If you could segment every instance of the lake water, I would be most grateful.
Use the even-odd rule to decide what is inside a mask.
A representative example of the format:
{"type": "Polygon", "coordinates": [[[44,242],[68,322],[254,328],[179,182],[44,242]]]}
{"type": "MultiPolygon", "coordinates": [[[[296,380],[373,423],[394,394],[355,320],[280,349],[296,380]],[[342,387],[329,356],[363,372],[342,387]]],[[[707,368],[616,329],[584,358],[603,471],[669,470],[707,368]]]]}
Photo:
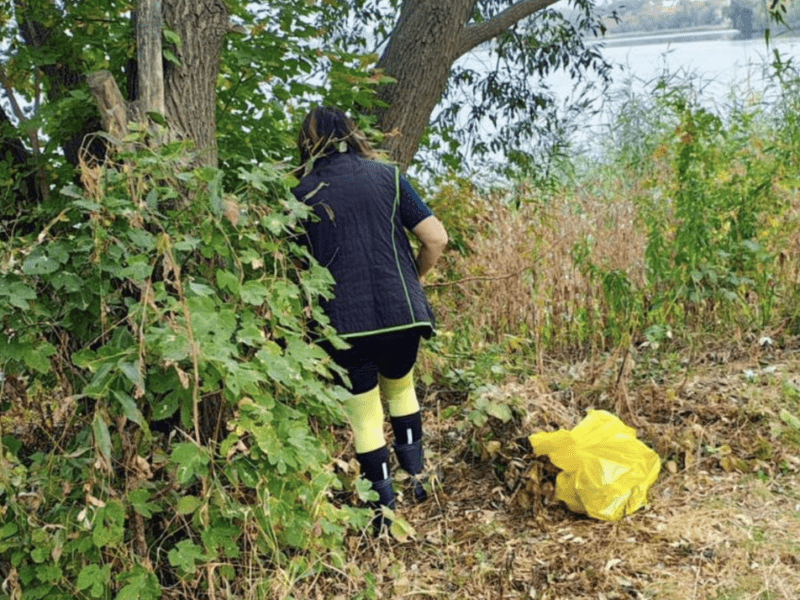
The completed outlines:
{"type": "MultiPolygon", "coordinates": [[[[614,82],[609,90],[598,102],[605,110],[582,125],[580,139],[591,146],[590,139],[607,129],[609,116],[615,112],[614,103],[622,101],[629,90],[644,94],[651,93],[660,77],[674,82],[691,81],[701,103],[724,114],[727,107],[755,99],[768,105],[777,88],[777,82],[774,69],[770,66],[774,58],[774,50],[778,51],[783,62],[790,60],[796,69],[800,64],[800,38],[773,38],[767,48],[764,37],[748,40],[715,40],[669,43],[660,43],[607,47],[602,50],[603,56],[614,65],[614,82]]],[[[572,94],[574,85],[566,76],[558,75],[550,78],[549,83],[560,99],[566,99],[572,94]]]]}
{"type": "MultiPolygon", "coordinates": [[[[596,99],[594,106],[600,112],[575,123],[575,131],[572,138],[580,152],[592,154],[600,151],[599,142],[608,131],[609,121],[615,113],[615,104],[623,101],[630,91],[646,95],[652,93],[658,78],[665,78],[674,82],[692,80],[699,102],[724,114],[727,107],[735,103],[741,104],[754,98],[768,104],[772,93],[777,89],[774,71],[770,66],[774,50],[778,50],[783,61],[791,60],[795,68],[800,67],[800,38],[773,38],[768,48],[763,37],[748,40],[721,39],[717,40],[652,43],[624,46],[615,45],[603,48],[603,56],[614,66],[613,75],[614,82],[606,93],[596,99]]],[[[567,75],[558,73],[545,80],[560,104],[574,96],[575,84],[567,75]]]]}

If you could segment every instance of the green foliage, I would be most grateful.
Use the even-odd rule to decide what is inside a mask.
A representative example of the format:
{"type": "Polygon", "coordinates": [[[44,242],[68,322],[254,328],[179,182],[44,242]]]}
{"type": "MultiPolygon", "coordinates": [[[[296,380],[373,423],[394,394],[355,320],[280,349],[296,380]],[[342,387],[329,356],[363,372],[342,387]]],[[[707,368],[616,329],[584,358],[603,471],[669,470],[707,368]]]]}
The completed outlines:
{"type": "MultiPolygon", "coordinates": [[[[562,11],[541,10],[480,47],[473,56],[477,60],[461,60],[454,65],[437,111],[421,141],[418,157],[424,166],[432,170],[461,170],[470,156],[488,158],[502,151],[509,159],[497,168],[507,173],[537,174],[542,165],[563,156],[567,150],[563,144],[565,137],[557,118],[556,100],[541,82],[546,75],[561,70],[566,72],[580,85],[594,75],[605,82],[609,79],[610,65],[604,61],[596,46],[585,43],[585,39],[599,34],[605,27],[596,14],[595,5],[591,0],[574,0],[562,11]],[[494,65],[494,68],[481,68],[476,65],[494,65]]],[[[315,20],[326,46],[342,51],[369,56],[377,53],[392,35],[399,13],[413,11],[413,4],[399,0],[331,0],[320,4],[315,20]]],[[[510,3],[504,0],[482,0],[473,3],[467,26],[484,23],[507,9],[510,3]]],[[[581,95],[567,110],[586,110],[585,96],[581,95]]],[[[356,99],[356,104],[368,112],[371,107],[356,99]]]]}
{"type": "Polygon", "coordinates": [[[514,415],[514,407],[519,399],[498,396],[492,386],[478,388],[468,403],[468,408],[467,421],[472,424],[475,428],[481,428],[492,418],[498,419],[500,422],[505,423],[511,420],[514,415]]]}
{"type": "Polygon", "coordinates": [[[4,242],[0,256],[0,325],[0,369],[6,382],[14,382],[17,395],[6,400],[6,409],[46,397],[53,408],[51,420],[33,420],[22,427],[6,417],[0,460],[0,557],[17,598],[158,598],[162,587],[180,579],[185,590],[206,591],[245,569],[280,568],[294,556],[309,555],[309,568],[338,548],[347,529],[366,525],[365,511],[336,507],[327,500],[330,489],[342,486],[330,468],[329,438],[315,429],[342,422],[342,391],[327,382],[334,365],[310,337],[317,334],[338,343],[316,299],[330,294],[331,278],[293,239],[298,223],[309,211],[287,191],[293,179],[271,165],[238,170],[233,194],[223,187],[223,172],[211,168],[183,171],[184,149],[175,145],[126,157],[124,170],[109,165],[84,171],[85,190],[73,186],[63,189],[65,206],[39,231],[4,242]]]}
{"type": "MultiPolygon", "coordinates": [[[[9,43],[0,50],[7,87],[22,112],[22,120],[12,115],[11,121],[2,121],[1,141],[19,140],[21,157],[0,156],[0,216],[11,221],[17,230],[40,226],[43,216],[36,207],[19,200],[33,195],[21,185],[33,173],[40,173],[39,186],[46,182],[52,192],[73,181],[81,143],[100,151],[102,145],[90,137],[101,128],[96,108],[85,82],[85,74],[107,69],[114,76],[123,95],[128,94],[135,79],[136,39],[131,13],[135,3],[125,0],[54,3],[47,0],[33,0],[21,3],[0,0],[0,31],[9,43]],[[25,18],[32,19],[32,25],[19,29],[25,18]]],[[[256,162],[293,160],[295,153],[296,114],[302,116],[311,103],[324,102],[365,114],[375,105],[374,89],[389,80],[372,68],[377,57],[345,45],[324,45],[326,30],[317,20],[321,8],[312,2],[245,3],[233,0],[225,5],[241,31],[228,35],[222,50],[217,88],[217,139],[219,160],[228,189],[237,186],[237,171],[256,162]]],[[[181,43],[174,32],[164,28],[164,58],[175,60],[170,48],[181,43]]],[[[360,125],[371,134],[371,118],[357,116],[360,125]]],[[[53,206],[64,198],[53,192],[46,202],[53,206]]]]}
{"type": "Polygon", "coordinates": [[[468,182],[451,179],[430,201],[437,214],[445,215],[452,247],[438,273],[443,279],[428,282],[428,294],[449,330],[430,343],[437,382],[453,390],[471,392],[500,378],[541,368],[551,355],[587,356],[636,345],[652,361],[662,361],[695,335],[706,340],[733,332],[760,336],[775,329],[793,334],[800,330],[797,305],[800,291],[796,283],[797,198],[800,137],[798,75],[794,65],[777,54],[772,62],[775,87],[745,103],[738,94],[727,109],[704,106],[693,82],[667,76],[647,94],[628,94],[610,134],[623,132],[579,179],[562,181],[556,190],[522,181],[503,196],[478,189],[468,182]]]}
{"type": "Polygon", "coordinates": [[[635,97],[622,105],[615,131],[620,144],[610,154],[612,167],[640,178],[634,196],[640,225],[647,236],[644,258],[646,281],[636,286],[624,273],[595,263],[590,241],[576,245],[572,256],[577,266],[598,284],[603,296],[604,339],[615,342],[627,339],[624,332],[642,336],[655,346],[671,337],[673,327],[693,324],[735,323],[745,327],[763,327],[772,320],[780,292],[775,262],[795,230],[788,191],[796,184],[797,125],[792,108],[796,102],[796,72],[777,55],[774,65],[780,93],[774,101],[778,113],[766,112],[756,105],[736,105],[727,112],[716,112],[700,104],[690,84],[667,78],[657,84],[650,99],[635,97]]]}
{"type": "MultiPolygon", "coordinates": [[[[221,61],[221,83],[218,89],[218,140],[222,165],[229,175],[252,161],[281,160],[296,156],[294,114],[302,118],[310,103],[317,102],[365,112],[374,105],[374,88],[388,79],[370,69],[377,57],[354,52],[345,47],[323,45],[327,29],[316,21],[321,8],[314,3],[278,1],[267,4],[229,3],[232,14],[243,24],[248,34],[232,37],[224,49],[221,61]]],[[[371,121],[359,116],[359,124],[367,131],[371,121]]]]}
{"type": "Polygon", "coordinates": [[[757,125],[755,113],[737,110],[725,124],[721,117],[701,107],[694,106],[679,93],[667,91],[662,97],[663,106],[675,116],[677,123],[672,135],[655,152],[671,162],[669,178],[652,180],[653,193],[642,206],[642,213],[648,233],[646,259],[650,280],[656,291],[653,311],[663,311],[663,318],[670,319],[676,310],[689,311],[691,307],[708,302],[718,305],[739,304],[748,293],[755,293],[760,300],[759,312],[763,320],[770,319],[771,277],[766,265],[774,259],[774,246],[765,244],[764,227],[784,212],[781,200],[770,194],[773,182],[784,167],[789,147],[767,144],[753,137],[757,125]]]}

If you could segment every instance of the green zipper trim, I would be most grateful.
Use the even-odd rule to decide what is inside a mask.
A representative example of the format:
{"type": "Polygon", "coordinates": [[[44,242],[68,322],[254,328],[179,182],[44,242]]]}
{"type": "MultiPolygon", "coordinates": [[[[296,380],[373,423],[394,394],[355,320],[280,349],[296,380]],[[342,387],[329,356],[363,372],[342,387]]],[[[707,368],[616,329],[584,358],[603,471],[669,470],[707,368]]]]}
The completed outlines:
{"type": "Polygon", "coordinates": [[[399,255],[397,248],[396,231],[396,214],[399,203],[400,194],[399,175],[399,168],[395,166],[395,189],[396,193],[393,205],[392,216],[392,240],[398,274],[402,283],[403,289],[410,313],[412,325],[417,323],[414,314],[413,307],[405,280],[403,276],[399,255]]]}
{"type": "Polygon", "coordinates": [[[384,328],[376,330],[361,332],[356,332],[345,334],[339,334],[339,337],[343,339],[348,339],[395,332],[416,328],[421,328],[424,326],[428,326],[433,332],[434,328],[433,324],[427,321],[418,321],[413,323],[391,327],[384,328]]]}

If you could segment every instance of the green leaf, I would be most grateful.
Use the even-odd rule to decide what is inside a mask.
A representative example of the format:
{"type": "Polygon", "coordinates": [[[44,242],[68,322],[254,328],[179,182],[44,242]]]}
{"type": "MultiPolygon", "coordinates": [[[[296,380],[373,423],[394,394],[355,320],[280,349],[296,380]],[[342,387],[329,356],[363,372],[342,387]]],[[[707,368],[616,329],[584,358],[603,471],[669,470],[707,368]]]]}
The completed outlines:
{"type": "Polygon", "coordinates": [[[270,378],[277,382],[287,384],[291,384],[294,379],[301,377],[301,373],[295,367],[295,362],[282,356],[270,356],[262,350],[257,353],[257,357],[264,362],[268,374],[270,378]]]}
{"type": "Polygon", "coordinates": [[[41,565],[36,568],[36,575],[40,582],[47,583],[57,583],[61,578],[63,573],[59,565],[50,563],[51,564],[41,565]]]}
{"type": "Polygon", "coordinates": [[[780,413],[780,417],[783,422],[788,426],[796,431],[800,431],[800,418],[790,412],[786,409],[782,409],[780,413]]]}
{"type": "Polygon", "coordinates": [[[94,563],[83,567],[79,574],[76,583],[77,590],[84,590],[91,586],[98,577],[101,571],[100,567],[94,563]]]}
{"type": "Polygon", "coordinates": [[[449,419],[461,411],[463,408],[459,405],[455,405],[444,408],[441,412],[442,419],[445,420],[449,419]]]}
{"type": "Polygon", "coordinates": [[[154,514],[161,511],[161,508],[157,505],[148,501],[151,495],[149,491],[141,488],[129,492],[127,496],[128,501],[135,512],[148,519],[154,514]]]}
{"type": "Polygon", "coordinates": [[[505,423],[509,421],[513,417],[511,410],[508,405],[497,402],[488,402],[485,407],[487,414],[499,419],[505,423]]]}
{"type": "Polygon", "coordinates": [[[194,282],[189,285],[189,287],[197,296],[206,297],[212,297],[216,295],[214,289],[207,285],[199,283],[194,282]]]}
{"type": "Polygon", "coordinates": [[[84,291],[85,281],[73,273],[64,271],[60,271],[50,276],[50,282],[55,290],[64,290],[71,293],[84,291]]]}
{"type": "Polygon", "coordinates": [[[196,477],[202,477],[208,475],[208,469],[209,457],[203,449],[192,443],[187,442],[177,444],[174,449],[171,456],[171,461],[177,465],[176,476],[179,483],[184,484],[188,483],[196,477]]]}
{"type": "Polygon", "coordinates": [[[181,62],[173,52],[167,48],[163,48],[162,51],[164,57],[167,61],[179,66],[180,66],[181,62]]]}
{"type": "Polygon", "coordinates": [[[221,548],[224,556],[227,558],[238,558],[240,551],[237,541],[242,532],[241,528],[230,525],[224,522],[214,524],[211,528],[204,530],[201,534],[201,540],[209,553],[216,553],[217,549],[221,548]]]}
{"type": "Polygon", "coordinates": [[[390,533],[398,542],[402,543],[406,542],[409,538],[414,538],[416,535],[414,528],[404,519],[393,513],[389,517],[393,520],[390,527],[390,533]]]}
{"type": "Polygon", "coordinates": [[[148,425],[139,409],[135,400],[131,396],[124,392],[113,390],[112,393],[114,397],[119,402],[123,415],[128,419],[143,428],[149,431],[148,425]]]}
{"type": "Polygon", "coordinates": [[[286,218],[281,218],[279,215],[273,214],[264,218],[263,222],[264,226],[274,235],[279,235],[284,229],[286,218]]]}
{"type": "Polygon", "coordinates": [[[146,114],[149,119],[155,123],[164,127],[168,127],[168,123],[164,116],[161,113],[153,111],[147,111],[146,114]]]}
{"type": "Polygon", "coordinates": [[[37,547],[30,552],[30,556],[32,560],[36,563],[43,563],[49,559],[50,553],[49,548],[45,547],[37,547]]]}
{"type": "Polygon", "coordinates": [[[216,277],[217,285],[221,288],[226,289],[234,294],[239,292],[239,278],[234,274],[225,270],[220,269],[216,271],[216,277]]]}
{"type": "Polygon", "coordinates": [[[242,300],[246,303],[251,305],[260,306],[265,303],[268,293],[265,283],[261,281],[246,281],[241,287],[240,295],[242,300]]]}
{"type": "Polygon", "coordinates": [[[109,500],[104,506],[97,511],[92,532],[92,541],[97,548],[103,548],[109,546],[116,546],[122,543],[124,538],[124,533],[125,511],[121,503],[115,500],[109,500]]]}
{"type": "Polygon", "coordinates": [[[359,499],[363,502],[367,502],[376,501],[378,498],[378,494],[373,490],[369,481],[362,477],[358,477],[355,481],[356,492],[359,499]]]}
{"type": "Polygon", "coordinates": [[[153,406],[152,415],[152,419],[157,421],[165,419],[173,415],[179,408],[181,401],[181,397],[180,393],[171,393],[166,396],[159,402],[153,406]]]}
{"type": "Polygon", "coordinates": [[[254,489],[258,486],[260,480],[258,472],[246,459],[241,458],[234,463],[239,479],[244,485],[254,489]]]}
{"type": "Polygon", "coordinates": [[[144,250],[155,250],[155,236],[149,232],[142,229],[132,228],[127,231],[127,236],[135,245],[144,250]]]}
{"type": "Polygon", "coordinates": [[[49,357],[56,353],[56,348],[48,342],[37,344],[35,348],[31,346],[26,346],[22,348],[22,357],[25,364],[29,367],[43,374],[48,373],[51,367],[49,357]]]}
{"type": "Polygon", "coordinates": [[[18,532],[18,526],[12,522],[8,522],[3,525],[0,529],[0,540],[3,540],[14,535],[18,532]]]}
{"type": "Polygon", "coordinates": [[[75,366],[82,368],[92,369],[93,363],[95,363],[98,359],[97,353],[89,349],[83,349],[72,354],[72,360],[75,366]]]}
{"type": "Polygon", "coordinates": [[[239,329],[235,332],[238,341],[248,345],[256,347],[264,341],[265,335],[263,328],[263,323],[259,322],[255,316],[250,312],[244,312],[241,316],[239,329]]]}
{"type": "Polygon", "coordinates": [[[29,301],[37,299],[37,293],[30,287],[20,282],[13,282],[7,289],[0,291],[9,297],[9,300],[12,305],[25,310],[30,309],[29,301]]]}
{"type": "Polygon", "coordinates": [[[201,500],[194,496],[188,495],[180,498],[176,504],[176,508],[175,509],[178,514],[185,515],[194,513],[202,504],[201,500]]]}
{"type": "Polygon", "coordinates": [[[181,44],[181,39],[179,35],[175,32],[167,28],[163,28],[162,33],[166,42],[174,45],[180,48],[181,44]]]}
{"type": "Polygon", "coordinates": [[[41,246],[38,246],[31,251],[23,262],[22,267],[23,273],[30,275],[44,275],[53,273],[59,268],[60,264],[57,260],[52,259],[41,246]]]}
{"type": "Polygon", "coordinates": [[[149,263],[142,261],[130,261],[128,265],[117,272],[119,278],[128,279],[141,284],[152,275],[152,268],[149,263]]]}
{"type": "Polygon", "coordinates": [[[118,581],[127,581],[115,598],[115,600],[158,600],[161,595],[161,589],[155,574],[140,565],[135,565],[130,571],[120,574],[117,578],[118,581]]]}
{"type": "MultiPolygon", "coordinates": [[[[83,189],[79,187],[73,183],[69,183],[60,190],[60,193],[68,197],[79,200],[83,198],[83,189]]],[[[99,208],[99,204],[95,206],[99,208]]]]}
{"type": "Polygon", "coordinates": [[[110,467],[111,464],[111,440],[109,431],[106,423],[99,411],[95,413],[92,425],[92,429],[95,445],[103,458],[110,467]]]}
{"type": "Polygon", "coordinates": [[[84,590],[88,588],[91,596],[95,598],[100,598],[105,595],[107,586],[110,581],[110,577],[111,565],[109,564],[102,567],[96,564],[88,564],[80,572],[77,578],[76,586],[78,590],[84,590]]]}
{"type": "Polygon", "coordinates": [[[119,369],[129,382],[144,392],[145,384],[139,359],[134,362],[121,361],[118,365],[119,369]]]}
{"type": "Polygon", "coordinates": [[[206,558],[206,556],[201,547],[195,544],[190,540],[181,540],[168,554],[168,558],[170,565],[177,568],[186,574],[192,574],[196,572],[196,563],[206,558]]]}
{"type": "Polygon", "coordinates": [[[481,427],[486,424],[488,420],[488,416],[486,412],[482,410],[473,410],[468,414],[468,418],[473,425],[477,427],[481,427]]]}

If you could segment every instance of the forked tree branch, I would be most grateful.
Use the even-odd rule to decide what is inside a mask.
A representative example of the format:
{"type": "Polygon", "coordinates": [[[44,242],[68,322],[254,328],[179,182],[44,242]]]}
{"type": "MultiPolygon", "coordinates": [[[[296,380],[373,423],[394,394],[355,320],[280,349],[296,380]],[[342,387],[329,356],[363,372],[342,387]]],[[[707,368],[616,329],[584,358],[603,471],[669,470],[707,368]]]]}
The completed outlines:
{"type": "Polygon", "coordinates": [[[521,20],[557,2],[559,0],[523,0],[516,3],[487,21],[465,27],[460,37],[456,56],[460,57],[479,45],[496,37],[521,20]]]}

